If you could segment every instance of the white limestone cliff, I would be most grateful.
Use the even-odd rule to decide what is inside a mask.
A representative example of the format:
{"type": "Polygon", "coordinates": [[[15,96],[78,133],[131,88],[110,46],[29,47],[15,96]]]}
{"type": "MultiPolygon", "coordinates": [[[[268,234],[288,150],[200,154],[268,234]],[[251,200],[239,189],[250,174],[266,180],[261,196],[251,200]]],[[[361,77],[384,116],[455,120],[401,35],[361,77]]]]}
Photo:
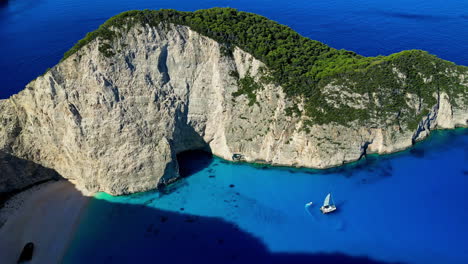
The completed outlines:
{"type": "MultiPolygon", "coordinates": [[[[116,56],[106,57],[99,51],[100,39],[95,40],[26,86],[25,90],[0,103],[0,151],[6,155],[23,160],[28,160],[54,170],[63,177],[72,180],[84,192],[104,191],[116,195],[149,190],[178,177],[177,154],[186,150],[205,149],[220,157],[231,160],[233,153],[239,153],[249,162],[264,162],[269,164],[317,168],[326,168],[357,160],[365,153],[388,153],[401,150],[426,137],[433,128],[467,127],[468,111],[467,105],[453,106],[447,93],[436,94],[438,101],[426,118],[422,119],[417,131],[405,130],[393,124],[368,127],[353,124],[345,126],[332,123],[325,125],[314,125],[306,132],[301,125],[306,117],[287,117],[284,109],[293,104],[284,94],[281,87],[270,84],[257,93],[257,103],[249,106],[246,96],[233,97],[232,93],[239,89],[236,77],[229,74],[235,70],[242,77],[248,74],[258,79],[263,63],[236,47],[232,56],[222,56],[220,44],[183,26],[170,25],[163,28],[154,28],[147,26],[134,26],[113,43],[116,56]]],[[[8,171],[2,169],[0,173],[0,193],[21,188],[49,176],[28,177],[27,173],[19,179],[13,169],[8,171]]],[[[350,106],[360,108],[359,97],[344,92],[342,96],[356,98],[350,106]]],[[[1,163],[4,169],[12,164],[5,157],[1,163]]],[[[458,101],[466,98],[451,98],[458,101]]],[[[330,85],[330,89],[341,89],[330,85]]]]}

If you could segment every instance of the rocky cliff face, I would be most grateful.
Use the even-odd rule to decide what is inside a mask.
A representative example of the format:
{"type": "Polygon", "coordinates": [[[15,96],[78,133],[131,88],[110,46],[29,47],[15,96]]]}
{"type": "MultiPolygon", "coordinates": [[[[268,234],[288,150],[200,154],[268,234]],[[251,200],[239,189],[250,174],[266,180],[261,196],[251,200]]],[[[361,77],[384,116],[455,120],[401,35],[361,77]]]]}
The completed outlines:
{"type": "MultiPolygon", "coordinates": [[[[235,97],[231,94],[238,90],[238,79],[248,75],[257,80],[262,77],[265,65],[236,47],[232,55],[225,55],[220,44],[185,27],[170,24],[157,27],[135,26],[122,34],[112,45],[117,54],[105,57],[102,52],[102,40],[96,39],[40,77],[28,84],[25,90],[7,100],[0,101],[0,150],[14,157],[30,161],[55,170],[62,176],[75,182],[80,189],[86,192],[104,191],[116,195],[148,190],[178,177],[177,154],[186,150],[205,149],[220,157],[231,160],[234,153],[241,154],[247,162],[264,162],[269,164],[318,168],[326,168],[357,160],[365,153],[387,153],[401,150],[426,137],[431,129],[467,126],[468,116],[466,93],[452,99],[445,93],[434,94],[438,102],[414,131],[400,127],[393,122],[383,123],[369,127],[354,123],[345,126],[336,124],[312,125],[308,131],[301,126],[306,117],[285,115],[285,109],[293,105],[279,86],[268,84],[256,93],[256,102],[252,106],[245,95],[235,97]]],[[[0,173],[0,192],[12,191],[38,181],[38,177],[22,176],[20,181],[14,170],[4,170],[9,162],[4,160],[0,173]]],[[[349,101],[349,107],[364,108],[359,96],[342,92],[340,99],[349,101]]],[[[409,93],[407,102],[412,108],[418,105],[409,93]]],[[[468,88],[466,77],[460,76],[460,83],[468,88]]],[[[326,89],[340,91],[340,87],[329,84],[326,89]]],[[[329,100],[338,100],[330,95],[329,100]]]]}

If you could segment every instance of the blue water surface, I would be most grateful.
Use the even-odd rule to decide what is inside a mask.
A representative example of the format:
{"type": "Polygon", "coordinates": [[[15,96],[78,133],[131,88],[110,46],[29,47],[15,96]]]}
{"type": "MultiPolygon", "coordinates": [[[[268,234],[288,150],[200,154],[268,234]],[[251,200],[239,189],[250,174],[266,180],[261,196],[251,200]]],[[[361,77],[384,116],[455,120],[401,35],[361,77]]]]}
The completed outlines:
{"type": "Polygon", "coordinates": [[[188,11],[218,6],[223,7],[230,6],[244,11],[255,12],[289,26],[303,35],[323,42],[339,49],[344,48],[367,56],[386,55],[406,49],[424,49],[442,58],[464,65],[468,65],[468,1],[452,0],[280,0],[182,0],[176,1],[154,0],[0,0],[0,49],[2,53],[0,60],[0,98],[7,98],[23,89],[27,83],[53,66],[62,58],[63,54],[88,32],[95,29],[110,17],[124,11],[134,9],[151,9],[170,8],[188,11]]]}
{"type": "MultiPolygon", "coordinates": [[[[468,209],[466,205],[468,184],[468,136],[466,130],[440,132],[415,148],[399,154],[382,157],[370,157],[364,162],[325,172],[259,167],[227,163],[219,159],[197,154],[181,158],[181,168],[187,177],[161,192],[151,192],[121,197],[99,194],[91,201],[65,259],[67,263],[202,263],[261,263],[468,263],[468,209]],[[317,209],[328,191],[333,192],[339,210],[335,214],[324,216],[317,209]],[[310,208],[303,207],[310,200],[314,203],[310,208]]],[[[202,0],[198,1],[104,0],[0,0],[0,100],[18,92],[31,80],[59,61],[64,53],[88,32],[95,29],[112,15],[131,9],[148,9],[171,8],[188,11],[217,6],[228,6],[263,15],[291,27],[303,35],[338,48],[349,49],[368,56],[385,55],[405,49],[424,49],[442,58],[468,66],[468,1],[450,0],[281,0],[202,0]]]]}
{"type": "Polygon", "coordinates": [[[264,167],[229,163],[220,159],[197,153],[182,157],[180,165],[185,178],[163,191],[156,191],[115,198],[102,192],[96,196],[82,220],[76,236],[65,258],[65,263],[124,263],[160,261],[178,263],[190,262],[201,263],[430,263],[468,263],[468,208],[465,203],[468,199],[468,129],[435,132],[428,140],[407,151],[382,157],[372,156],[361,162],[335,169],[322,171],[264,167]],[[335,214],[321,215],[319,208],[329,190],[333,193],[338,210],[335,214]],[[315,204],[306,209],[305,204],[311,201],[315,204]]]}

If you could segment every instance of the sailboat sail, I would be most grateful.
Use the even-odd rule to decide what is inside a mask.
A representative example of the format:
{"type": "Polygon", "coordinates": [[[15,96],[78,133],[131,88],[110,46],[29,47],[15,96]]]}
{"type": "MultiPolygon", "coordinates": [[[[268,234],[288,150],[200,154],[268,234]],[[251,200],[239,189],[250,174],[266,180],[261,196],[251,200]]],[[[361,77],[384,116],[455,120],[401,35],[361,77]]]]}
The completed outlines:
{"type": "Polygon", "coordinates": [[[328,193],[324,201],[324,203],[322,207],[319,209],[321,210],[323,214],[327,214],[332,212],[336,210],[337,209],[334,203],[333,199],[331,195],[331,193],[328,193]]]}
{"type": "Polygon", "coordinates": [[[329,193],[326,197],[324,201],[324,202],[323,206],[327,206],[331,204],[330,203],[331,194],[329,193]]]}

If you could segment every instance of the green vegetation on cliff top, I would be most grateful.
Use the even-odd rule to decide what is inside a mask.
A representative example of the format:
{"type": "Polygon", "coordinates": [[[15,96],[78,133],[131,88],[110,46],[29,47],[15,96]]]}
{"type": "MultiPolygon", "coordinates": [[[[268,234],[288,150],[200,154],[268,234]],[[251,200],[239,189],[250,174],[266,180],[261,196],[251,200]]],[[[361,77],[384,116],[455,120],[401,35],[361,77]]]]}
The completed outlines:
{"type": "MultiPolygon", "coordinates": [[[[443,90],[453,98],[460,94],[466,104],[466,86],[462,85],[458,75],[468,73],[467,67],[457,65],[420,50],[412,50],[404,51],[387,56],[365,57],[350,51],[334,49],[320,42],[302,36],[288,27],[256,14],[241,12],[231,8],[214,8],[192,12],[184,12],[173,10],[149,10],[125,12],[111,18],[96,30],[89,33],[64,55],[64,60],[98,37],[107,42],[99,48],[106,57],[112,57],[115,53],[109,43],[121,34],[118,29],[128,29],[137,24],[158,27],[162,22],[188,26],[193,30],[223,44],[223,54],[228,54],[236,45],[264,63],[268,68],[271,80],[283,87],[285,93],[291,98],[304,98],[306,115],[315,123],[322,124],[331,122],[344,123],[351,121],[368,122],[373,119],[392,119],[399,124],[414,129],[423,115],[427,114],[432,106],[438,101],[434,95],[443,90]],[[345,91],[361,95],[365,98],[364,110],[351,107],[340,101],[330,102],[324,92],[327,84],[341,85],[345,91]],[[419,102],[419,109],[413,109],[407,105],[407,94],[414,94],[419,102]]],[[[244,82],[249,89],[240,89],[235,95],[246,93],[252,106],[255,102],[254,89],[261,89],[261,85],[253,84],[253,78],[239,81],[244,82]]]]}

